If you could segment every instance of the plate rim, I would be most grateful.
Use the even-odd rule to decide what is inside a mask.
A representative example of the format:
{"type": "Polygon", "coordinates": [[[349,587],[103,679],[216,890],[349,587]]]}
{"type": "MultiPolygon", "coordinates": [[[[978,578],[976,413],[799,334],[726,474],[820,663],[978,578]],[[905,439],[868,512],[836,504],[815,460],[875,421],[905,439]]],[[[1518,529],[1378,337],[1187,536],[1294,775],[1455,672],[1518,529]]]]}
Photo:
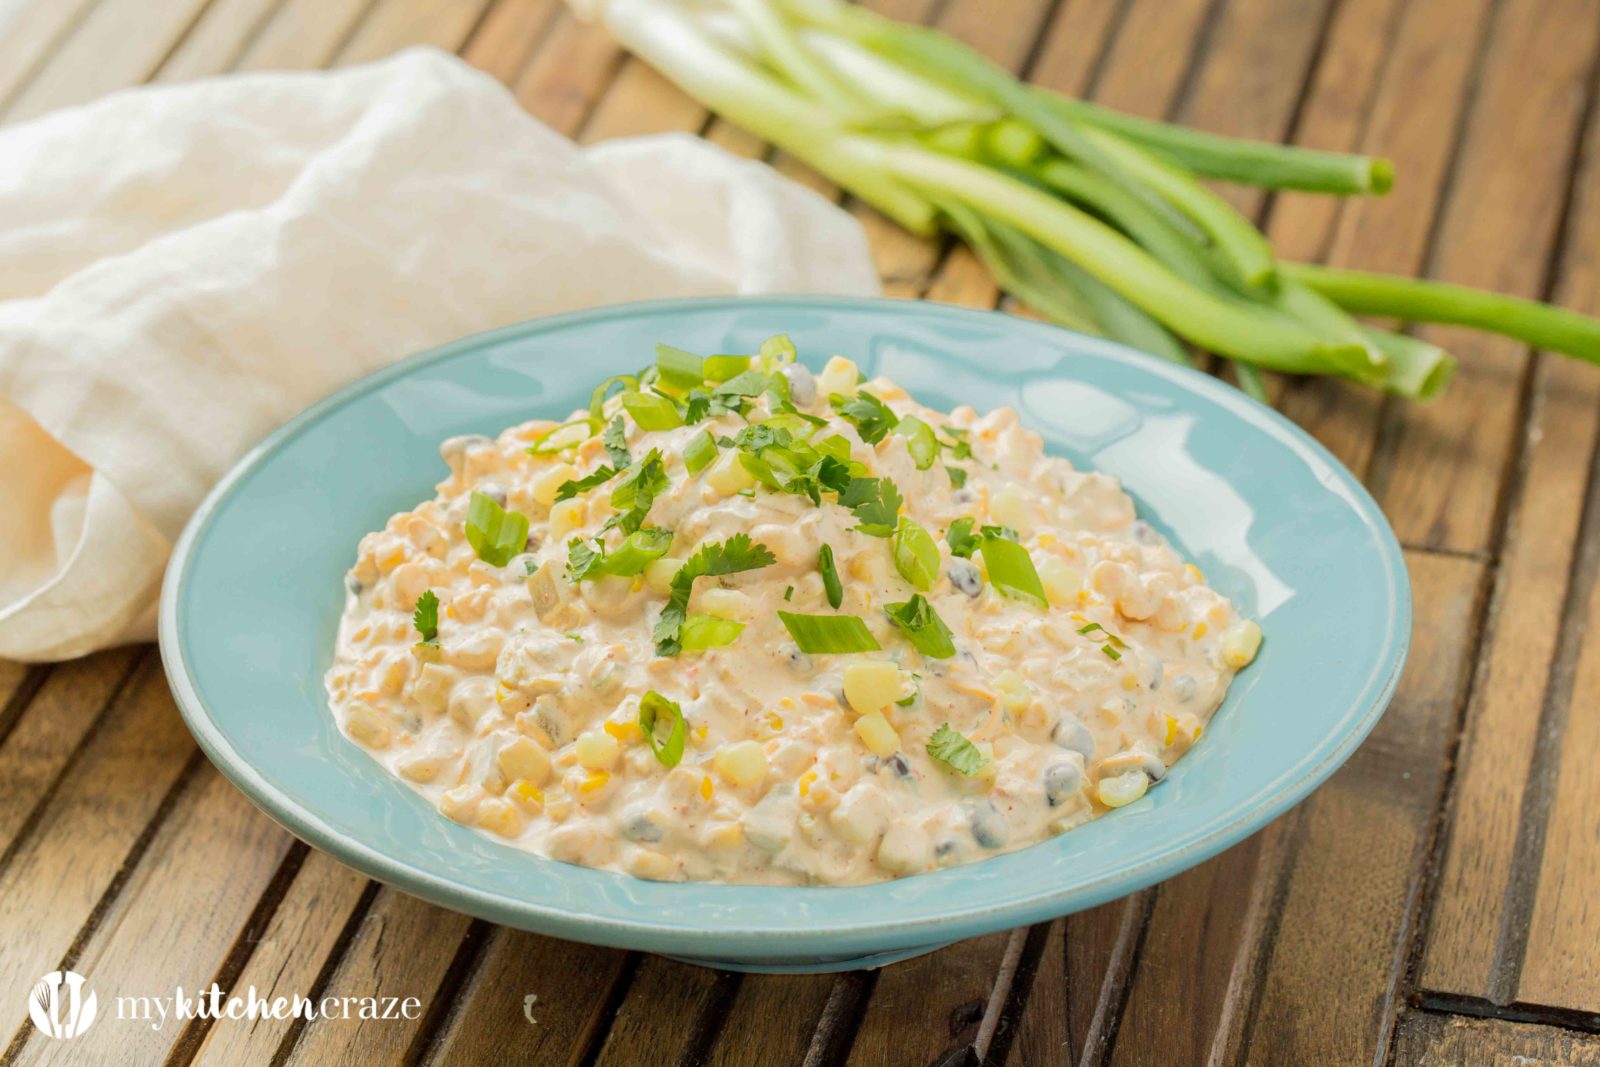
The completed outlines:
{"type": "MultiPolygon", "coordinates": [[[[1125,895],[1175,875],[1235,845],[1304,800],[1344,764],[1370,733],[1391,702],[1409,655],[1413,622],[1411,590],[1403,550],[1382,510],[1362,483],[1321,443],[1277,410],[1258,403],[1205,372],[1158,359],[1116,342],[999,311],[881,297],[753,294],[658,299],[610,304],[544,316],[480,332],[417,352],[352,381],[293,416],[246,452],[208,492],[174,545],[162,582],[157,632],[163,667],[182,719],[210,761],[259,809],[295,836],[375,879],[441,906],[518,928],[599,944],[687,955],[731,956],[749,948],[752,960],[777,960],[893,949],[967,937],[1072,913],[1125,895]],[[1376,534],[1390,599],[1389,634],[1360,694],[1350,706],[1363,708],[1356,723],[1312,763],[1263,802],[1206,833],[1119,871],[1097,875],[1086,882],[1017,900],[899,921],[890,916],[792,927],[664,925],[656,922],[567,912],[551,904],[463,884],[337,830],[260,774],[223,734],[198,696],[177,611],[196,546],[239,486],[284,443],[337,408],[420,368],[470,349],[584,323],[680,311],[744,310],[758,304],[791,309],[862,310],[965,319],[1004,319],[1008,329],[1071,336],[1079,349],[1177,382],[1328,466],[1345,491],[1344,495],[1376,534]]],[[[683,882],[698,891],[732,888],[773,893],[827,893],[896,885],[889,881],[849,887],[726,886],[720,883],[683,882]]]]}

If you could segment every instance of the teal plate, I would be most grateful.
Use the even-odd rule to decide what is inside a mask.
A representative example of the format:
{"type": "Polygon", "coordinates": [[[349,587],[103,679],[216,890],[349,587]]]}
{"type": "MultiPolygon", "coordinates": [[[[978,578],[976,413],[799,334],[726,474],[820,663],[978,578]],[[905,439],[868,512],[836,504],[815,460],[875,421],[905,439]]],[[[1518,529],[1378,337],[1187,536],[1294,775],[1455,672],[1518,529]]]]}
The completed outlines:
{"type": "Polygon", "coordinates": [[[291,832],[377,879],[449,908],[541,933],[751,971],[821,971],[880,965],[957,940],[1086,909],[1179,873],[1239,841],[1306,796],[1351,754],[1388,704],[1404,661],[1411,625],[1408,578],[1393,534],[1367,492],[1323,448],[1287,420],[1211,378],[1104,342],[1017,317],[919,303],[825,298],[718,298],[627,305],[553,317],[476,336],[418,355],[357,382],[290,421],[244,458],[203,503],[177,545],[162,593],[160,639],[166,670],[184,717],[208,756],[240,789],[291,832]],[[1014,406],[1053,452],[1120,477],[1144,516],[1267,633],[1259,661],[1237,679],[1203,739],[1146,798],[1056,839],[970,865],[859,888],[786,888],[650,882],[539,858],[452,823],[338,732],[321,688],[342,604],[342,579],[361,536],[429,495],[443,471],[436,445],[456,433],[493,433],[534,416],[560,417],[585,404],[596,381],[650,363],[657,340],[700,352],[750,351],[772,332],[787,332],[814,368],[835,351],[894,378],[920,401],[938,408],[1014,406]]]}

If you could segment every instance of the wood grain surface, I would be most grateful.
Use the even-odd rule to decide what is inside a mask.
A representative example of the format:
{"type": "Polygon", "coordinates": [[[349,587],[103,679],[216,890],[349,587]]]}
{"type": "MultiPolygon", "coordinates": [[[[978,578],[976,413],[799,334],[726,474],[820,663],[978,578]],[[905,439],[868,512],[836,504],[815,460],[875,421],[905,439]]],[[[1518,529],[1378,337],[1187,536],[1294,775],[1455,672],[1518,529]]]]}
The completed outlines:
{"type": "MultiPolygon", "coordinates": [[[[10,1006],[5,1063],[835,1064],[1600,1064],[1600,639],[1600,370],[1454,329],[1421,330],[1462,357],[1459,380],[1440,403],[1412,407],[1337,382],[1271,380],[1274,403],[1325,443],[1372,488],[1406,545],[1417,618],[1412,659],[1395,703],[1368,741],[1323,789],[1250,840],[1162,885],[1066,919],[968,941],[876,972],[786,977],[736,975],[494,927],[384,889],[292,839],[262,816],[207,764],[182,726],[150,649],[122,649],[47,668],[0,662],[0,1001],[10,1006]],[[87,973],[102,989],[255,989],[263,995],[416,997],[417,1017],[393,1022],[200,1020],[149,1028],[99,1027],[73,1043],[50,1041],[28,1023],[24,995],[38,975],[63,965],[87,973]]],[[[941,27],[1031,80],[1133,112],[1243,136],[1388,155],[1400,176],[1388,197],[1347,201],[1221,187],[1286,257],[1442,277],[1600,311],[1600,0],[867,0],[877,11],[941,27]]],[[[0,3],[0,121],[15,122],[143,82],[360,63],[417,44],[452,51],[505,84],[529,113],[583,143],[662,130],[698,134],[842,202],[865,226],[888,294],[1020,312],[965,248],[907,235],[797,162],[712,115],[555,0],[5,0],[0,3]]]]}

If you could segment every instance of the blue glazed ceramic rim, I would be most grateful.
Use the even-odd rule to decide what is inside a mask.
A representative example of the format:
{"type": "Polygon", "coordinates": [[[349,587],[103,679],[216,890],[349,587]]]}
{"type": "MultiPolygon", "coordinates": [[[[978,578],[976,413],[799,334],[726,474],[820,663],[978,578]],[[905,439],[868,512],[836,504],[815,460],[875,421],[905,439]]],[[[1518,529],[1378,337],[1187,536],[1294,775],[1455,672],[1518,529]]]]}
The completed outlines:
{"type": "MultiPolygon", "coordinates": [[[[1103,339],[1073,334],[1079,351],[1157,375],[1207,399],[1331,473],[1348,502],[1375,534],[1390,609],[1382,656],[1374,663],[1352,708],[1363,709],[1347,730],[1331,735],[1282,775],[1264,801],[1223,823],[1204,826],[1168,850],[1073,886],[991,906],[967,907],[911,919],[895,918],[891,901],[870,918],[797,926],[775,909],[772,926],[691,926],[680,921],[698,892],[734,891],[775,895],[843,892],[847,890],[709,886],[702,883],[647,883],[665,895],[678,895],[679,924],[652,922],[647,908],[636,919],[573,913],[537,901],[461,884],[334,829],[256,771],[228,740],[200,700],[189,663],[187,630],[178,611],[196,547],[244,480],[279,448],[332,411],[419,368],[488,345],[588,323],[690,311],[743,311],[770,307],[777,322],[786,311],[865,311],[966,320],[1001,318],[1017,334],[1044,333],[1059,344],[1062,328],[995,312],[876,298],[818,297],[710,297],[628,303],[557,315],[480,333],[412,356],[348,385],[296,416],[247,453],[202,502],[175,546],[162,590],[159,631],[162,660],[179,709],[202,749],[228,779],[288,831],[373,878],[435,903],[499,923],[580,941],[659,952],[753,970],[832,970],[855,965],[864,957],[892,958],[955,940],[1044,920],[1098,905],[1175,875],[1241,841],[1298,803],[1331,775],[1369,734],[1394,694],[1410,646],[1411,594],[1401,549],[1381,511],[1366,490],[1323,446],[1283,416],[1203,373],[1157,360],[1103,339]]],[[[983,862],[952,870],[981,870],[983,862]]]]}

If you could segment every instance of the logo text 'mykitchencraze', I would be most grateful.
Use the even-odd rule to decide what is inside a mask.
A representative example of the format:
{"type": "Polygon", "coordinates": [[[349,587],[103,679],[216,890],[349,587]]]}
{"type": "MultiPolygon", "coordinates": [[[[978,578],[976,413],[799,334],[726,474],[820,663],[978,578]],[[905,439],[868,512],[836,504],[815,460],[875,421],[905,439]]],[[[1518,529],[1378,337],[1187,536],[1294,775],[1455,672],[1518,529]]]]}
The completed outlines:
{"type": "Polygon", "coordinates": [[[120,996],[116,998],[116,1018],[142,1021],[157,1031],[169,1021],[185,1021],[194,1019],[273,1020],[301,1019],[356,1020],[414,1020],[421,1017],[421,999],[414,997],[361,996],[324,996],[315,1000],[300,995],[263,997],[252,984],[241,994],[229,994],[213,982],[212,987],[189,994],[178,986],[171,994],[160,996],[120,996]]]}

